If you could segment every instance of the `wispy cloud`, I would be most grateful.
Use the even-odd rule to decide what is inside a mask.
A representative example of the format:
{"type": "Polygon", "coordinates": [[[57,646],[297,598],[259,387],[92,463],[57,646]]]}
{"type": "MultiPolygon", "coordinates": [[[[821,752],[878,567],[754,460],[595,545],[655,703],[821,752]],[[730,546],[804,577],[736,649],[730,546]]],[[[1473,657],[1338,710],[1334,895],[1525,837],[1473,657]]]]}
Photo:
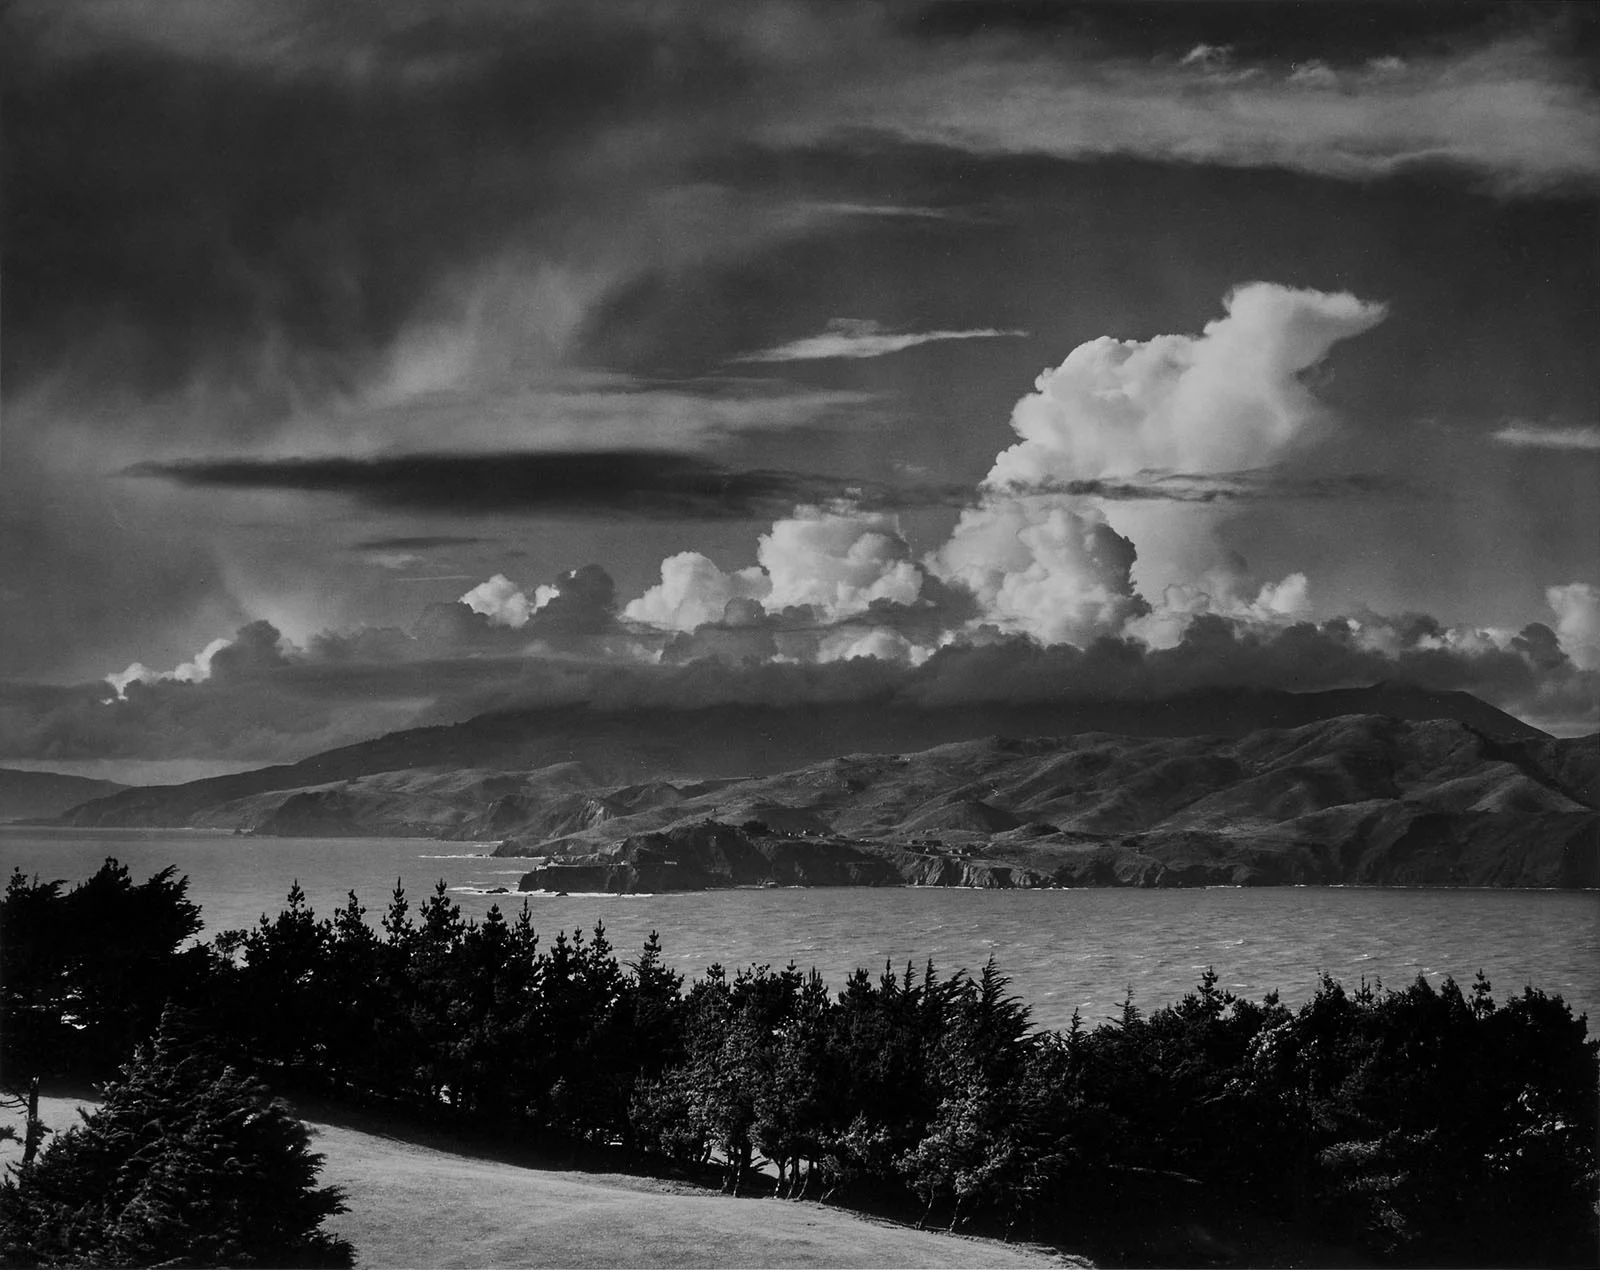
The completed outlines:
{"type": "Polygon", "coordinates": [[[1515,447],[1575,451],[1600,451],[1600,426],[1553,426],[1514,421],[1491,434],[1491,439],[1498,443],[1515,447]]]}
{"type": "Polygon", "coordinates": [[[1187,503],[1325,500],[1384,496],[1401,493],[1416,496],[1419,491],[1412,484],[1376,474],[1355,473],[1314,476],[1291,476],[1264,469],[1218,474],[1200,474],[1142,471],[1129,480],[1093,479],[990,486],[992,490],[1018,496],[1066,494],[1115,502],[1161,501],[1187,503]]]}
{"type": "Polygon", "coordinates": [[[838,359],[859,359],[880,357],[932,342],[978,339],[1026,337],[1027,331],[984,328],[895,333],[886,331],[877,321],[841,318],[832,320],[824,332],[735,358],[735,362],[781,362],[838,359]]]}
{"type": "Polygon", "coordinates": [[[370,538],[354,544],[357,550],[380,552],[417,552],[452,547],[482,545],[496,540],[475,536],[451,535],[404,535],[370,538]]]}
{"type": "Polygon", "coordinates": [[[801,211],[844,217],[862,217],[938,221],[967,221],[978,219],[975,213],[962,209],[881,202],[877,203],[807,200],[796,205],[801,211]]]}
{"type": "Polygon", "coordinates": [[[1246,64],[1219,47],[1202,45],[1174,61],[1098,60],[1071,49],[1043,54],[1037,46],[1002,41],[962,49],[960,56],[909,58],[893,72],[838,89],[767,127],[779,142],[880,134],[982,154],[1040,155],[1079,160],[1120,154],[1165,161],[1240,167],[1274,167],[1363,181],[1419,166],[1443,165],[1477,171],[1500,190],[1511,193],[1600,180],[1600,110],[1583,74],[1554,55],[1538,38],[1521,37],[1466,52],[1408,59],[1376,58],[1360,66],[1246,64]]]}

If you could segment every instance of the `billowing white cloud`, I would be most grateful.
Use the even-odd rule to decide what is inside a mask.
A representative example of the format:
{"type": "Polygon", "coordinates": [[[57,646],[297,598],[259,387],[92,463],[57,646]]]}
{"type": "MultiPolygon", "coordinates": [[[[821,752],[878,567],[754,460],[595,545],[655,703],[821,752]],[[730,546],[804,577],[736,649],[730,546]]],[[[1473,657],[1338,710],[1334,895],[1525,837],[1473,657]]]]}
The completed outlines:
{"type": "Polygon", "coordinates": [[[526,625],[533,614],[546,605],[559,593],[557,587],[546,585],[537,586],[531,599],[504,575],[496,574],[489,579],[472,588],[460,597],[460,602],[476,612],[487,616],[492,625],[520,628],[526,625]]]}
{"type": "Polygon", "coordinates": [[[879,661],[919,666],[929,658],[934,650],[915,644],[899,632],[884,627],[874,627],[864,631],[853,628],[844,628],[828,634],[820,641],[815,657],[818,662],[848,661],[857,658],[871,658],[879,661]]]}
{"type": "Polygon", "coordinates": [[[931,342],[1026,336],[1025,331],[982,328],[901,333],[887,332],[876,321],[840,318],[830,321],[824,333],[795,340],[778,346],[735,358],[736,362],[782,362],[808,360],[856,359],[879,357],[931,342]]]}
{"type": "Polygon", "coordinates": [[[1490,434],[1495,442],[1513,447],[1579,451],[1600,451],[1600,426],[1553,426],[1514,421],[1490,434]]]}
{"type": "Polygon", "coordinates": [[[1102,338],[1080,345],[1055,369],[1039,375],[1035,391],[1017,403],[1010,423],[1023,440],[998,455],[985,483],[993,488],[1028,487],[1159,470],[1187,473],[1220,473],[1269,465],[1322,417],[1317,401],[1297,376],[1323,359],[1335,343],[1368,330],[1383,319],[1386,307],[1350,296],[1255,282],[1236,289],[1225,301],[1227,316],[1209,323],[1201,336],[1166,335],[1143,341],[1102,338]]]}
{"type": "Polygon", "coordinates": [[[1212,614],[1259,626],[1282,626],[1305,618],[1310,611],[1309,582],[1304,573],[1295,572],[1276,582],[1265,582],[1254,591],[1242,570],[1225,568],[1209,570],[1195,583],[1169,585],[1162,590],[1160,598],[1147,613],[1128,622],[1124,632],[1138,638],[1154,649],[1176,647],[1194,616],[1212,614]]]}
{"type": "Polygon", "coordinates": [[[862,512],[844,505],[828,507],[800,506],[791,518],[776,522],[758,541],[757,560],[770,579],[771,589],[764,603],[771,612],[793,605],[813,606],[832,621],[862,613],[876,600],[908,605],[918,598],[923,578],[893,514],[862,512]]]}
{"type": "Polygon", "coordinates": [[[124,671],[107,674],[105,679],[113,688],[119,698],[125,697],[128,685],[134,682],[153,683],[167,681],[190,683],[204,682],[211,677],[213,657],[234,642],[226,638],[213,639],[192,661],[180,664],[170,671],[155,671],[138,662],[131,663],[124,671]]]}
{"type": "MultiPolygon", "coordinates": [[[[1352,296],[1257,282],[1238,287],[1225,300],[1226,314],[1195,335],[1164,335],[1145,340],[1102,338],[1078,346],[1059,366],[1040,375],[1035,390],[1015,405],[1010,424],[1021,440],[998,455],[985,481],[985,498],[991,504],[1015,494],[1097,479],[1130,479],[1154,473],[1223,474],[1273,465],[1323,430],[1328,414],[1302,380],[1302,372],[1318,364],[1338,341],[1360,334],[1383,320],[1386,306],[1352,296]]],[[[1119,505],[1108,515],[1115,528],[1139,545],[1135,581],[1154,592],[1171,585],[1194,585],[1229,558],[1217,532],[1233,512],[1223,505],[1158,502],[1119,505]]]]}
{"type": "Polygon", "coordinates": [[[1600,587],[1585,583],[1576,582],[1565,585],[1549,587],[1546,592],[1546,600],[1558,618],[1556,630],[1563,649],[1576,665],[1585,669],[1600,669],[1600,587]]]}
{"type": "Polygon", "coordinates": [[[1106,523],[1105,513],[1085,500],[1062,495],[995,497],[963,512],[948,542],[929,559],[929,568],[943,581],[963,585],[978,599],[983,619],[1009,631],[1025,633],[1045,643],[1082,643],[1098,635],[1116,633],[1144,608],[1130,581],[1135,546],[1106,523]]]}
{"type": "MultiPolygon", "coordinates": [[[[758,604],[771,593],[772,585],[766,573],[757,566],[726,573],[700,552],[680,552],[661,561],[661,581],[624,607],[623,618],[668,630],[691,632],[701,625],[722,621],[728,612],[730,603],[758,604]]],[[[735,617],[749,618],[749,607],[736,607],[735,617]]]]}
{"type": "MultiPolygon", "coordinates": [[[[1226,297],[1226,313],[1197,335],[1166,335],[1143,341],[1100,339],[1079,346],[1016,405],[1010,422],[1021,441],[1001,452],[947,541],[918,565],[894,517],[844,505],[800,507],[759,538],[756,567],[727,573],[701,554],[685,552],[663,561],[661,581],[625,607],[626,618],[686,634],[708,624],[726,624],[731,603],[745,605],[745,625],[795,605],[829,624],[858,617],[879,600],[907,607],[919,601],[926,572],[974,600],[945,634],[987,626],[1047,643],[1085,644],[1102,635],[1136,634],[1161,647],[1174,645],[1193,616],[1206,613],[1275,627],[1308,615],[1309,582],[1302,572],[1272,582],[1250,577],[1214,537],[1226,508],[1175,501],[1106,508],[1096,496],[1066,488],[1104,479],[1150,478],[1152,474],[1221,475],[1272,465],[1324,420],[1324,410],[1300,378],[1336,344],[1381,322],[1386,308],[1351,295],[1252,283],[1226,297]],[[1163,602],[1153,608],[1139,592],[1133,569],[1148,540],[1162,569],[1163,602]]],[[[881,634],[874,645],[858,632],[817,644],[819,658],[847,657],[859,645],[901,659],[906,651],[881,634]]]]}
{"type": "Polygon", "coordinates": [[[726,573],[701,553],[681,552],[662,561],[660,582],[624,607],[623,617],[663,629],[690,632],[710,622],[746,626],[792,606],[812,609],[820,622],[836,622],[859,615],[879,600],[907,606],[917,600],[924,579],[893,515],[861,511],[848,504],[796,507],[792,516],[776,522],[758,541],[756,566],[726,573]]]}

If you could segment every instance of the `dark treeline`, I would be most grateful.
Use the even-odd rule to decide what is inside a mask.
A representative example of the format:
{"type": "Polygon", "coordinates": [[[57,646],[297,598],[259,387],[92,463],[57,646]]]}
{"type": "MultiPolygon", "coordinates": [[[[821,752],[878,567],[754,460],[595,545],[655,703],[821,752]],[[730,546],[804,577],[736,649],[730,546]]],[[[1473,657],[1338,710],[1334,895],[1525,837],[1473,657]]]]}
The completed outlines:
{"type": "Polygon", "coordinates": [[[1405,1264],[1590,1264],[1595,1254],[1600,1081],[1596,1044],[1562,999],[1530,988],[1496,1003],[1487,982],[1349,990],[1329,977],[1299,1009],[1221,992],[1211,971],[1180,1002],[1144,1013],[1131,1002],[1098,1026],[1039,1032],[992,963],[977,976],[856,971],[837,993],[797,968],[711,969],[688,985],[664,964],[654,935],[632,961],[619,958],[600,928],[540,940],[527,913],[466,921],[441,884],[414,912],[399,887],[375,930],[355,895],[332,917],[317,918],[296,885],[278,916],[183,951],[199,920],[170,870],[140,886],[112,863],[76,891],[14,877],[0,908],[3,998],[0,1062],[9,1080],[28,1073],[93,1075],[122,1060],[170,1000],[204,1021],[214,1043],[284,1087],[437,1115],[469,1129],[626,1150],[642,1167],[721,1170],[725,1187],[775,1191],[900,1212],[926,1221],[1082,1245],[1114,1258],[1118,1235],[1158,1208],[1268,1219],[1405,1264]]]}

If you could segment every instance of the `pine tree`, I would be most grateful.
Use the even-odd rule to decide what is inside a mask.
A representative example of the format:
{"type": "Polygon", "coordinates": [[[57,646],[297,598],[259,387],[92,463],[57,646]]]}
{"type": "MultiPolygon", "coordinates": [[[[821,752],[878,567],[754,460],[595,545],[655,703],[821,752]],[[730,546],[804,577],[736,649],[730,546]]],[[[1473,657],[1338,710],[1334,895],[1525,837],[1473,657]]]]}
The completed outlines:
{"type": "Polygon", "coordinates": [[[167,1011],[151,1044],[139,1048],[119,1079],[107,1085],[103,1104],[76,1127],[55,1138],[33,1163],[0,1185],[0,1254],[9,1265],[350,1266],[352,1246],[320,1229],[325,1218],[346,1210],[339,1189],[315,1186],[322,1157],[309,1151],[309,1131],[263,1088],[222,1063],[189,1036],[176,1011],[167,1011]]]}

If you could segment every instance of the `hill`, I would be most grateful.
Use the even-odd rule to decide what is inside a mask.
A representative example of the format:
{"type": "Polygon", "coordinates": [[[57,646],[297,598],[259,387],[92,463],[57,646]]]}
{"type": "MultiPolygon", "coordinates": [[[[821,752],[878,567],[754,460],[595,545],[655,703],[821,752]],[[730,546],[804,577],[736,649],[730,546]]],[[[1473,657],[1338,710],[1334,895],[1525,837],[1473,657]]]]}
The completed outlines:
{"type": "MultiPolygon", "coordinates": [[[[1094,731],[1055,736],[965,739],[909,753],[859,751],[766,774],[606,781],[589,764],[567,761],[529,770],[410,768],[192,803],[185,825],[258,834],[423,836],[493,842],[498,856],[539,858],[523,889],[582,891],[653,891],[747,885],[948,885],[981,886],[1380,884],[1600,887],[1600,745],[1595,738],[1557,740],[1524,728],[1495,736],[1459,719],[1354,714],[1230,735],[1150,737],[1094,731]]],[[[108,813],[127,798],[121,795],[76,809],[77,824],[108,813]]]]}
{"type": "Polygon", "coordinates": [[[595,823],[554,841],[531,833],[496,850],[501,855],[549,854],[524,880],[524,889],[657,890],[755,884],[924,884],[972,886],[1362,884],[1600,887],[1600,746],[1596,739],[1500,741],[1454,720],[1411,721],[1359,714],[1238,738],[1139,738],[1105,735],[963,742],[909,755],[853,755],[774,776],[726,783],[595,823]]]}
{"type": "Polygon", "coordinates": [[[1532,740],[1545,734],[1465,693],[1437,692],[1384,682],[1371,687],[1302,694],[1273,690],[1212,690],[1159,699],[965,704],[933,707],[892,699],[780,706],[721,706],[698,709],[642,708],[612,712],[577,706],[485,714],[455,725],[403,730],[288,764],[170,786],[145,786],[94,799],[62,819],[85,826],[162,827],[215,824],[219,806],[283,790],[311,789],[388,772],[527,772],[565,765],[590,785],[761,775],[780,772],[848,753],[900,753],[983,736],[1062,736],[1098,732],[1141,737],[1240,736],[1262,728],[1291,727],[1351,713],[1381,714],[1402,719],[1457,719],[1490,736],[1532,740]]]}
{"type": "MultiPolygon", "coordinates": [[[[316,1150],[326,1157],[320,1180],[344,1188],[350,1211],[328,1220],[328,1227],[355,1244],[359,1266],[552,1267],[819,1267],[926,1266],[1063,1267],[1090,1263],[1037,1247],[924,1231],[813,1202],[781,1202],[731,1198],[690,1184],[624,1174],[552,1168],[548,1162],[508,1148],[487,1149],[370,1115],[327,1106],[308,1115],[316,1150]]],[[[41,1098],[41,1116],[59,1131],[78,1119],[79,1099],[41,1098]]],[[[13,1162],[21,1151],[0,1142],[0,1162],[13,1162]]],[[[0,1124],[17,1122],[10,1108],[0,1110],[0,1124]]]]}
{"type": "Polygon", "coordinates": [[[0,768],[0,822],[55,818],[71,808],[87,801],[117,793],[127,787],[114,782],[52,772],[0,768]]]}

